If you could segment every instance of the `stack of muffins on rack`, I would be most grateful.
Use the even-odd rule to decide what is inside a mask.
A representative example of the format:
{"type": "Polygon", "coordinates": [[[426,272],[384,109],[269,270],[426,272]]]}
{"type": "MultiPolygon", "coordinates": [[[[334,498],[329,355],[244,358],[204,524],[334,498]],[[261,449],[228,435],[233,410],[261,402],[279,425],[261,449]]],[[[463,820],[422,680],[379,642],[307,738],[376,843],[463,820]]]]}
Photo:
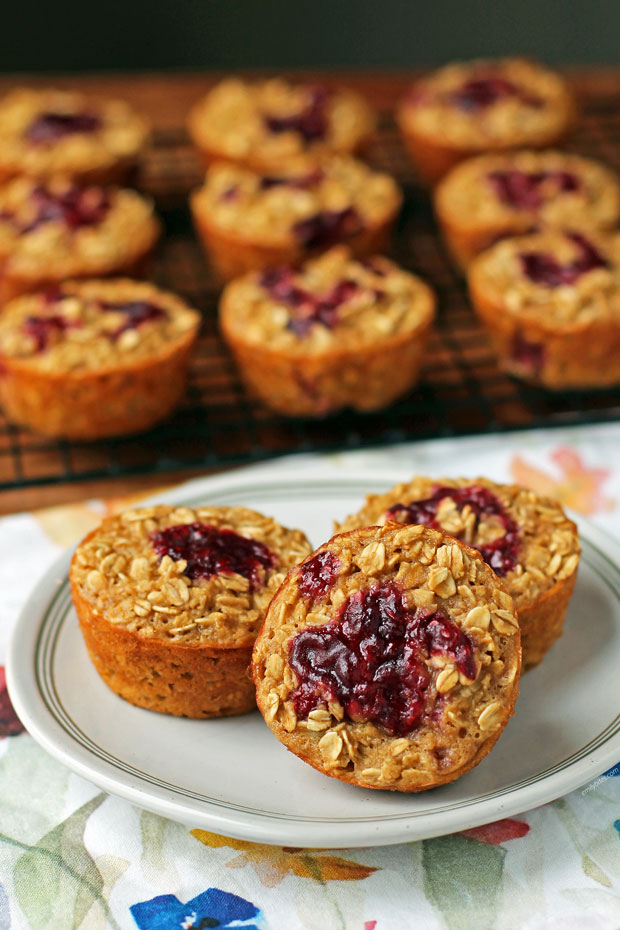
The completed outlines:
{"type": "Polygon", "coordinates": [[[555,148],[577,121],[577,109],[570,90],[559,76],[521,58],[450,65],[416,83],[399,109],[399,122],[407,148],[422,179],[436,185],[433,196],[437,219],[448,249],[457,267],[466,272],[472,304],[504,369],[513,376],[551,389],[596,388],[620,383],[620,297],[617,264],[618,246],[615,231],[620,215],[620,186],[617,177],[601,164],[555,148]]]}
{"type": "Polygon", "coordinates": [[[181,299],[132,278],[142,278],[162,230],[150,201],[135,190],[118,186],[134,178],[151,132],[146,121],[123,102],[92,100],[78,93],[49,90],[16,90],[0,101],[0,209],[0,359],[0,402],[8,419],[56,438],[95,439],[146,429],[168,416],[184,392],[189,355],[197,334],[199,318],[181,299]]]}
{"type": "Polygon", "coordinates": [[[246,385],[264,404],[283,415],[318,417],[349,407],[360,411],[381,409],[411,389],[418,378],[436,305],[429,285],[380,256],[389,246],[390,232],[403,199],[395,180],[352,157],[369,140],[376,119],[364,100],[352,91],[271,80],[250,84],[235,79],[221,82],[196,104],[189,116],[189,132],[208,167],[204,185],[190,197],[195,226],[214,271],[224,281],[234,280],[223,291],[220,306],[221,331],[237,362],[246,385]]]}

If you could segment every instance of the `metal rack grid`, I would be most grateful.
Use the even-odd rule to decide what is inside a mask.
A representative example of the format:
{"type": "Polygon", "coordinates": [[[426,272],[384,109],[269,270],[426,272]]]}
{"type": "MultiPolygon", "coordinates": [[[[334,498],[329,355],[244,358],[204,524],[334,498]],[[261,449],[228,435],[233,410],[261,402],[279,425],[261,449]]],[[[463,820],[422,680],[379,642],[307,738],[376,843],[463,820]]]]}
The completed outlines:
{"type": "MultiPolygon", "coordinates": [[[[319,421],[286,420],[271,413],[248,397],[217,331],[217,291],[193,234],[187,204],[187,192],[200,182],[200,167],[183,132],[160,133],[144,171],[144,187],[155,199],[167,232],[156,259],[154,278],[159,285],[178,292],[203,311],[204,321],[184,403],[169,421],[142,435],[90,443],[54,442],[7,423],[0,413],[0,489],[148,473],[164,473],[197,466],[209,468],[258,460],[283,453],[356,448],[411,439],[614,420],[620,416],[620,387],[603,391],[553,394],[517,382],[499,371],[486,339],[469,306],[464,285],[450,264],[435,227],[427,195],[417,186],[393,124],[386,114],[378,138],[367,155],[372,164],[393,174],[405,188],[406,200],[394,239],[393,255],[398,262],[427,278],[438,292],[440,314],[429,347],[425,377],[411,395],[379,414],[356,414],[349,412],[319,421]]],[[[571,149],[601,159],[620,172],[620,95],[588,99],[571,149]]]]}

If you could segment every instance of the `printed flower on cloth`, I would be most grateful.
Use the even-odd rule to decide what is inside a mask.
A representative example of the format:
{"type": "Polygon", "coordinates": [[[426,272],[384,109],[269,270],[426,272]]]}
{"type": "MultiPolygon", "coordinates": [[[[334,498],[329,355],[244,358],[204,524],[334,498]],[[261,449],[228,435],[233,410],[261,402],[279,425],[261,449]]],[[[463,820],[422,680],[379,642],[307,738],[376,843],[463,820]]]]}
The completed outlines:
{"type": "Polygon", "coordinates": [[[321,854],[322,850],[302,849],[265,845],[226,837],[200,829],[195,829],[190,831],[193,836],[205,845],[212,848],[227,847],[239,851],[240,855],[236,856],[227,863],[229,868],[242,868],[249,865],[253,868],[261,883],[267,887],[276,887],[288,874],[322,883],[329,881],[358,881],[366,878],[377,869],[339,856],[321,854]]]}
{"type": "Polygon", "coordinates": [[[603,491],[603,486],[611,473],[608,469],[587,466],[579,452],[569,447],[559,446],[550,453],[550,460],[560,474],[560,478],[554,478],[541,469],[526,462],[521,456],[517,455],[513,458],[510,468],[513,480],[519,484],[533,489],[542,494],[557,498],[562,504],[583,514],[590,515],[611,510],[615,505],[614,500],[605,498],[603,491]]]}
{"type": "Polygon", "coordinates": [[[242,927],[246,930],[267,930],[262,912],[252,903],[240,897],[217,888],[210,888],[184,903],[172,894],[160,895],[149,900],[131,905],[130,910],[139,930],[201,930],[218,927],[224,930],[234,927],[242,927]]]}

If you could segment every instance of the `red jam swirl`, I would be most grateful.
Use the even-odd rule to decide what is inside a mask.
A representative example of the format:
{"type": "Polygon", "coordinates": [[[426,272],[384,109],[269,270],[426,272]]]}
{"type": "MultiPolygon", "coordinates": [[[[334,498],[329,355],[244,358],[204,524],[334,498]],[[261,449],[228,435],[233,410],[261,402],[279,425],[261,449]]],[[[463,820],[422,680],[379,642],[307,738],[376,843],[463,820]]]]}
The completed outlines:
{"type": "Polygon", "coordinates": [[[79,134],[90,134],[99,130],[102,126],[102,121],[97,115],[85,112],[72,114],[53,112],[43,112],[31,122],[24,133],[26,139],[30,142],[36,144],[51,144],[70,135],[79,134]]]}
{"type": "Polygon", "coordinates": [[[404,735],[413,731],[433,709],[433,701],[427,691],[433,676],[426,663],[434,655],[446,656],[470,681],[476,678],[474,646],[469,637],[439,611],[407,607],[404,593],[392,581],[352,594],[341,607],[336,618],[325,626],[309,628],[297,634],[289,643],[289,663],[300,683],[291,696],[298,718],[305,719],[311,711],[333,700],[340,703],[347,718],[355,722],[369,721],[382,727],[392,735],[404,735]]]}
{"type": "Polygon", "coordinates": [[[520,532],[517,524],[505,511],[499,499],[488,489],[480,486],[472,486],[462,488],[436,487],[430,497],[422,500],[394,504],[386,513],[386,517],[401,523],[422,525],[437,529],[442,529],[435,517],[439,506],[446,497],[452,499],[461,511],[467,504],[476,516],[478,523],[482,516],[490,516],[498,520],[505,530],[504,534],[492,542],[479,545],[472,544],[496,573],[502,576],[516,567],[520,543],[520,532]]]}
{"type": "Polygon", "coordinates": [[[266,270],[260,277],[260,283],[273,299],[285,305],[293,312],[287,325],[297,336],[302,337],[308,334],[314,324],[320,324],[329,329],[333,328],[338,322],[338,308],[359,291],[359,285],[353,280],[345,279],[339,282],[327,293],[316,295],[298,285],[295,278],[295,270],[285,267],[266,270]]]}
{"type": "Polygon", "coordinates": [[[560,263],[552,254],[536,251],[521,253],[520,257],[523,274],[534,283],[554,288],[564,285],[572,285],[584,274],[592,270],[608,268],[610,263],[584,235],[577,233],[567,233],[566,237],[577,247],[577,257],[565,264],[560,263]]]}
{"type": "Polygon", "coordinates": [[[175,525],[152,534],[151,541],[155,550],[162,559],[166,554],[175,561],[184,560],[188,563],[184,573],[192,580],[200,578],[208,578],[221,574],[238,574],[248,579],[252,588],[260,584],[262,571],[272,567],[277,563],[273,553],[259,541],[242,536],[231,530],[218,528],[198,522],[189,524],[175,525]]]}
{"type": "Polygon", "coordinates": [[[298,585],[300,593],[305,597],[314,598],[324,597],[332,586],[339,573],[341,565],[340,561],[336,555],[330,551],[326,550],[318,553],[309,559],[301,566],[298,577],[298,585]]]}
{"type": "Polygon", "coordinates": [[[511,207],[526,210],[535,210],[541,207],[544,201],[541,186],[548,181],[553,182],[553,195],[560,193],[574,192],[580,189],[580,181],[575,175],[567,171],[553,171],[525,172],[515,169],[503,171],[493,171],[488,174],[488,180],[501,202],[511,207]]]}

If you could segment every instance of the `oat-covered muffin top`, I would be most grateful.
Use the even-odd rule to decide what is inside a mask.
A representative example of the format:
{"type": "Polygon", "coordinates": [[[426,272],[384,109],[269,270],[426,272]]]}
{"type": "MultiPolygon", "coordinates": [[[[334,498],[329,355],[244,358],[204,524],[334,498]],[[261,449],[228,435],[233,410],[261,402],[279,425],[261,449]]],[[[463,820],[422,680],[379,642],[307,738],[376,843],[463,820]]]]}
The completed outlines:
{"type": "Polygon", "coordinates": [[[617,221],[620,211],[620,187],[616,174],[595,161],[561,151],[545,150],[483,155],[460,164],[441,182],[436,191],[436,205],[441,216],[458,223],[481,227],[523,220],[525,233],[531,225],[570,228],[572,223],[610,229],[617,221]]]}
{"type": "Polygon", "coordinates": [[[561,133],[571,121],[574,107],[569,90],[560,76],[536,63],[524,59],[513,58],[497,60],[478,60],[447,65],[417,82],[401,106],[400,117],[405,127],[418,134],[440,139],[450,146],[480,148],[536,144],[561,133]]]}
{"type": "Polygon", "coordinates": [[[529,489],[513,485],[498,484],[485,478],[433,479],[415,476],[410,482],[397,485],[384,494],[369,495],[363,507],[356,513],[346,518],[338,529],[344,531],[371,524],[383,524],[390,521],[408,524],[417,523],[438,528],[477,549],[492,568],[502,578],[518,609],[525,606],[563,579],[570,577],[577,569],[580,551],[578,534],[575,524],[567,518],[560,504],[529,489]]]}
{"type": "Polygon", "coordinates": [[[434,313],[434,298],[430,289],[424,282],[387,259],[379,256],[357,262],[346,247],[339,245],[298,269],[290,267],[277,268],[247,275],[229,284],[222,296],[222,324],[230,336],[248,343],[301,354],[340,350],[395,337],[429,325],[434,313]]]}
{"type": "Polygon", "coordinates": [[[193,645],[251,646],[268,604],[288,570],[312,550],[302,531],[285,529],[272,518],[243,507],[174,507],[162,505],[131,510],[107,519],[78,546],[71,567],[71,583],[109,623],[142,636],[193,645]]]}
{"type": "Polygon", "coordinates": [[[79,176],[113,168],[117,163],[134,159],[145,146],[149,137],[149,124],[143,117],[135,113],[125,102],[116,100],[90,100],[81,93],[53,90],[15,89],[0,101],[0,175],[24,174],[45,177],[60,173],[70,176],[79,176]]]}
{"type": "Polygon", "coordinates": [[[90,185],[78,185],[66,178],[57,177],[45,181],[23,178],[14,179],[0,190],[0,256],[10,274],[31,278],[61,279],[77,275],[96,275],[119,269],[148,252],[157,239],[160,229],[151,201],[132,190],[90,185]]]}
{"type": "Polygon", "coordinates": [[[283,166],[307,152],[317,153],[326,150],[345,153],[353,152],[374,127],[374,114],[359,94],[343,89],[331,91],[319,84],[292,84],[282,79],[273,79],[255,83],[248,83],[236,78],[229,78],[221,82],[193,107],[189,117],[190,132],[198,145],[229,160],[249,165],[259,170],[283,166]]]}
{"type": "Polygon", "coordinates": [[[356,159],[333,155],[322,158],[319,164],[309,159],[289,170],[276,174],[259,174],[241,167],[219,163],[208,170],[205,185],[194,194],[195,205],[206,222],[236,237],[268,244],[295,243],[304,248],[325,247],[347,239],[369,226],[381,225],[391,219],[400,207],[401,195],[397,184],[389,175],[375,171],[356,159]]]}
{"type": "Polygon", "coordinates": [[[145,282],[119,279],[67,282],[58,287],[16,298],[4,307],[0,315],[0,357],[22,360],[42,371],[81,372],[136,362],[162,351],[197,332],[200,320],[199,314],[178,297],[145,282]]]}
{"type": "Polygon", "coordinates": [[[253,665],[259,708],[278,737],[302,758],[333,775],[368,787],[419,790],[456,778],[486,752],[485,743],[493,744],[513,709],[520,667],[519,629],[513,603],[502,584],[477,553],[439,531],[425,527],[390,523],[335,536],[290,573],[272,602],[254,650],[253,665]]]}
{"type": "Polygon", "coordinates": [[[486,297],[520,318],[557,326],[583,326],[592,320],[609,319],[620,320],[620,235],[588,232],[549,232],[504,240],[478,257],[470,268],[470,285],[486,297]]]}

